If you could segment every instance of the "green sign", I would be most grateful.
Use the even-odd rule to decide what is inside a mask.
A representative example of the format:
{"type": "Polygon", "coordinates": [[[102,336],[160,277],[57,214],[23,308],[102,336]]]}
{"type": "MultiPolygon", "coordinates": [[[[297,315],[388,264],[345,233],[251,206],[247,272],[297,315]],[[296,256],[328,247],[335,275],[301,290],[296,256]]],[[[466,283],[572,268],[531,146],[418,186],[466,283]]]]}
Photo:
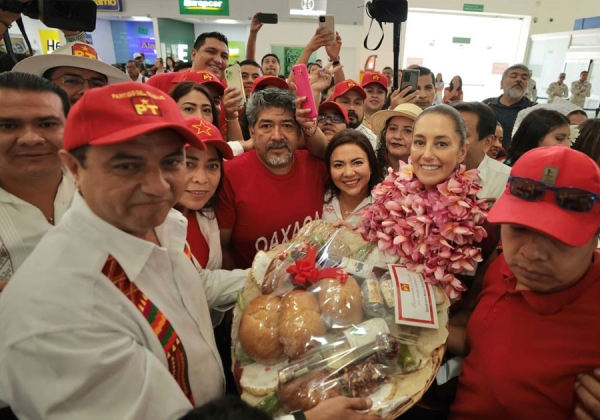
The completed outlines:
{"type": "Polygon", "coordinates": [[[229,16],[229,0],[179,0],[180,14],[207,15],[229,16]]]}
{"type": "Polygon", "coordinates": [[[452,42],[456,44],[470,44],[471,38],[465,38],[457,37],[453,37],[453,38],[452,42]]]}
{"type": "Polygon", "coordinates": [[[229,65],[233,64],[237,61],[241,61],[245,60],[245,42],[237,41],[232,41],[230,39],[228,44],[229,50],[229,65]]]}
{"type": "MultiPolygon", "coordinates": [[[[305,47],[278,46],[271,46],[271,53],[272,53],[278,56],[280,60],[283,58],[281,62],[281,74],[288,76],[291,72],[291,67],[296,64],[298,59],[304,48],[305,47]]],[[[316,52],[310,56],[309,62],[313,62],[317,60],[316,52]]]]}
{"type": "Polygon", "coordinates": [[[482,4],[463,4],[463,11],[472,12],[483,12],[484,10],[484,5],[482,4]]]}

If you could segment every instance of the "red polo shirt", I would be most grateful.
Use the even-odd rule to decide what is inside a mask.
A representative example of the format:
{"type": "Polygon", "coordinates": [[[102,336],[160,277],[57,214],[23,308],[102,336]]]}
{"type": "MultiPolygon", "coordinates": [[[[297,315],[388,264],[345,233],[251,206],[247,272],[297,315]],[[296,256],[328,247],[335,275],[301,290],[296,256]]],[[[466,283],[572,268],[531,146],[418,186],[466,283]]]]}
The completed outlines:
{"type": "Polygon", "coordinates": [[[578,374],[591,371],[600,365],[600,335],[597,330],[600,317],[600,253],[595,252],[594,261],[582,279],[569,288],[558,292],[546,294],[515,290],[515,279],[502,255],[491,265],[485,277],[478,304],[468,323],[467,336],[471,349],[470,354],[465,358],[456,399],[451,408],[450,419],[462,420],[469,419],[503,420],[510,419],[572,419],[575,400],[573,390],[578,374]]]}

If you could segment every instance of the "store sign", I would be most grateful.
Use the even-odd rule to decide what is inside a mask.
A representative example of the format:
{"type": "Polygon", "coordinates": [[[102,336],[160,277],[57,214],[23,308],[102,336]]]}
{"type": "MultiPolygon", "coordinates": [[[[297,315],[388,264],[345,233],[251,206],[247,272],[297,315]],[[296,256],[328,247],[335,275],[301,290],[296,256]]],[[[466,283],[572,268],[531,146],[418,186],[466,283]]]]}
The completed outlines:
{"type": "Polygon", "coordinates": [[[42,54],[50,54],[55,50],[60,47],[60,39],[59,35],[58,30],[54,29],[40,29],[39,32],[41,44],[42,54]]]}
{"type": "Polygon", "coordinates": [[[97,6],[97,11],[103,12],[111,11],[109,12],[118,11],[122,11],[122,0],[94,0],[97,6]]]}
{"type": "Polygon", "coordinates": [[[229,16],[229,0],[179,0],[180,14],[208,15],[229,16]]]}
{"type": "Polygon", "coordinates": [[[156,43],[154,38],[149,38],[139,37],[138,40],[139,52],[148,53],[154,53],[156,50],[156,43]]]}
{"type": "Polygon", "coordinates": [[[463,11],[470,12],[483,12],[484,10],[484,5],[482,4],[463,4],[463,11]]]}

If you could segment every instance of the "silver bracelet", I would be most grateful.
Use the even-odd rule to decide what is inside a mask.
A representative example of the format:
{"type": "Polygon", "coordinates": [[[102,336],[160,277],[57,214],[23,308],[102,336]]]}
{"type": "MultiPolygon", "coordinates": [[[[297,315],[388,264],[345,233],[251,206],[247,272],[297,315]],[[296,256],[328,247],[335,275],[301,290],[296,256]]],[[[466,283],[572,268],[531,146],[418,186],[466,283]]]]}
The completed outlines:
{"type": "Polygon", "coordinates": [[[87,33],[84,31],[83,31],[78,34],[73,36],[65,36],[67,43],[86,41],[87,33]]]}

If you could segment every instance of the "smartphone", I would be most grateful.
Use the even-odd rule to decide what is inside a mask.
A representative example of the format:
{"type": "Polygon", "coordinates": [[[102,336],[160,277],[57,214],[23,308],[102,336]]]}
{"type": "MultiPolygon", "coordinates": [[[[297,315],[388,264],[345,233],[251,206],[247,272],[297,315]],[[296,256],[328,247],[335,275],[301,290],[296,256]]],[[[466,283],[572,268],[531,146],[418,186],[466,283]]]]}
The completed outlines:
{"type": "Polygon", "coordinates": [[[243,106],[246,102],[245,92],[242,79],[240,66],[237,63],[225,69],[225,77],[228,87],[234,87],[238,89],[241,93],[241,99],[238,106],[243,106]]]}
{"type": "Polygon", "coordinates": [[[319,21],[319,27],[325,27],[327,32],[332,32],[332,36],[331,40],[326,44],[328,45],[332,45],[335,41],[335,31],[334,16],[332,15],[322,15],[318,17],[319,21]]]}
{"type": "Polygon", "coordinates": [[[418,89],[418,80],[420,76],[420,71],[415,69],[406,69],[402,71],[402,80],[400,90],[401,91],[410,86],[412,87],[411,91],[407,94],[411,94],[418,89]]]}
{"type": "Polygon", "coordinates": [[[307,98],[301,105],[301,109],[310,109],[310,112],[305,117],[312,118],[316,118],[318,114],[314,99],[307,69],[305,64],[298,64],[293,66],[292,67],[292,72],[294,76],[294,81],[297,87],[298,96],[302,97],[303,96],[307,98]]]}
{"type": "Polygon", "coordinates": [[[258,20],[260,23],[269,24],[277,24],[278,22],[278,15],[273,13],[264,13],[260,12],[258,16],[258,20]]]}

